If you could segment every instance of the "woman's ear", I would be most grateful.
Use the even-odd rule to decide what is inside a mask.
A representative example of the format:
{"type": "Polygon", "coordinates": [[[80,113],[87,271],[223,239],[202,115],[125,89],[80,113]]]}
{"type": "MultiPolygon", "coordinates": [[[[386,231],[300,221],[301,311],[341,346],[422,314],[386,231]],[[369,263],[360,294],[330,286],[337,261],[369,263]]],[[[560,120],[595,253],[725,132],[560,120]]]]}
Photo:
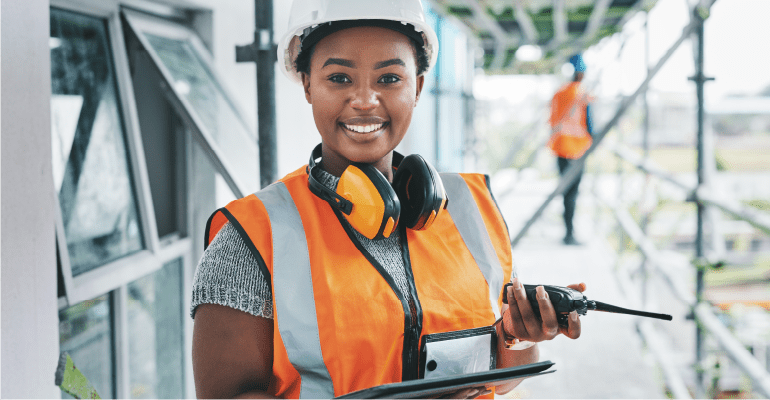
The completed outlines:
{"type": "Polygon", "coordinates": [[[419,100],[424,83],[424,75],[419,75],[416,80],[416,94],[414,106],[416,107],[417,104],[419,100]]]}
{"type": "Polygon", "coordinates": [[[309,104],[312,104],[312,100],[310,89],[310,76],[308,73],[302,72],[301,74],[302,84],[304,89],[306,100],[309,104]]]}

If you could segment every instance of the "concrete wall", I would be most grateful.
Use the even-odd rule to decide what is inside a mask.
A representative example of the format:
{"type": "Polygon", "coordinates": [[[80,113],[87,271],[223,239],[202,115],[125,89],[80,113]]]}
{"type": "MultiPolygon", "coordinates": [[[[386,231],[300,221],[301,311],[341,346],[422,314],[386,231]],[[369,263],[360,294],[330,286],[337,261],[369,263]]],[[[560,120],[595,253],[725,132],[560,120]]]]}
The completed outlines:
{"type": "Polygon", "coordinates": [[[51,162],[50,98],[49,2],[45,0],[28,0],[24,1],[3,1],[0,5],[2,58],[1,149],[2,218],[1,239],[2,331],[1,398],[59,398],[59,392],[54,383],[54,374],[57,364],[59,347],[58,326],[53,183],[51,162]]]}

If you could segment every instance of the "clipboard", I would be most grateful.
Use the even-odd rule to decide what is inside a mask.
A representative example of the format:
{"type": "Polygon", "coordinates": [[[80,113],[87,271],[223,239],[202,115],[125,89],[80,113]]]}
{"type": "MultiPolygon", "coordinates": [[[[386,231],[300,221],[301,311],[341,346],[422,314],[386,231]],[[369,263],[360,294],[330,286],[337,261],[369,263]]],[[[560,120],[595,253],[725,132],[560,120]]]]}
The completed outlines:
{"type": "Polygon", "coordinates": [[[453,392],[463,389],[484,386],[488,387],[500,385],[509,380],[549,374],[557,370],[545,371],[555,364],[549,360],[540,362],[507,368],[462,375],[428,379],[421,379],[382,385],[349,393],[335,398],[419,398],[434,397],[453,392]]]}

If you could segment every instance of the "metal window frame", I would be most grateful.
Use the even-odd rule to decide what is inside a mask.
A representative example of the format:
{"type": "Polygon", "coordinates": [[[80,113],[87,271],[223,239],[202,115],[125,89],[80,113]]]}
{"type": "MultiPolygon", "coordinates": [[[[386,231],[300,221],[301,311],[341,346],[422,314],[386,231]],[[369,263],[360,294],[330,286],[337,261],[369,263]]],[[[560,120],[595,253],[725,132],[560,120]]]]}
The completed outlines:
{"type": "Polygon", "coordinates": [[[184,391],[183,395],[187,398],[194,397],[196,392],[193,370],[192,350],[193,336],[193,319],[189,317],[189,306],[192,301],[193,279],[195,266],[195,262],[192,251],[193,247],[191,241],[189,244],[190,251],[183,252],[182,259],[182,284],[183,298],[182,305],[183,327],[184,335],[183,339],[184,353],[183,367],[184,391]]]}
{"type": "MultiPolygon", "coordinates": [[[[121,19],[120,2],[113,0],[50,0],[50,7],[102,19],[106,25],[110,55],[114,66],[114,75],[118,96],[117,100],[126,142],[127,159],[132,179],[132,188],[135,192],[137,210],[143,234],[144,249],[100,266],[77,276],[73,276],[62,217],[55,186],[51,181],[51,189],[56,200],[55,213],[56,234],[66,295],[58,301],[60,309],[107,294],[111,300],[110,305],[113,318],[113,329],[115,376],[115,391],[119,398],[130,398],[130,354],[128,346],[128,305],[127,284],[158,271],[167,263],[175,259],[182,259],[182,316],[186,315],[187,307],[190,303],[193,265],[193,241],[188,237],[175,236],[167,237],[161,242],[158,235],[149,179],[123,33],[123,23],[121,19]]],[[[191,352],[185,350],[183,360],[184,396],[194,393],[191,352]]],[[[192,341],[192,321],[187,319],[183,326],[183,345],[190,349],[192,341]]],[[[184,166],[189,178],[189,159],[184,166]]],[[[188,192],[184,198],[189,202],[193,196],[188,192]]],[[[190,155],[186,145],[184,155],[190,155]]],[[[179,232],[187,236],[190,232],[179,232]]],[[[190,230],[189,221],[186,230],[190,230]]]]}
{"type": "MultiPolygon", "coordinates": [[[[75,291],[74,286],[69,255],[61,210],[58,193],[53,189],[55,204],[54,209],[56,242],[59,258],[65,291],[65,295],[63,296],[64,302],[63,306],[67,307],[71,305],[77,304],[72,297],[75,291]]],[[[58,309],[62,309],[61,301],[58,309]]],[[[52,182],[52,187],[55,187],[52,182]]]]}
{"type": "MultiPolygon", "coordinates": [[[[60,253],[68,303],[73,304],[99,296],[115,289],[140,273],[146,274],[156,270],[158,266],[145,261],[160,249],[146,164],[130,78],[118,6],[115,2],[75,0],[51,0],[51,7],[78,13],[89,17],[100,18],[106,23],[109,49],[113,64],[115,82],[118,94],[118,108],[120,113],[130,174],[142,231],[144,249],[108,263],[77,276],[73,276],[67,246],[60,246],[60,253]],[[140,264],[145,268],[134,268],[140,264]]],[[[61,226],[62,238],[65,237],[62,221],[61,226]]]]}
{"type": "MultiPolygon", "coordinates": [[[[116,374],[116,390],[118,398],[131,398],[131,376],[130,363],[131,355],[129,347],[128,294],[128,282],[115,289],[114,302],[115,333],[116,353],[115,363],[117,367],[116,374]]],[[[182,286],[182,304],[180,312],[186,316],[186,306],[189,302],[191,295],[187,293],[189,285],[186,281],[192,261],[192,243],[190,238],[183,238],[175,241],[161,250],[157,255],[157,260],[161,266],[156,270],[139,278],[147,276],[158,271],[169,262],[180,259],[182,263],[181,279],[185,281],[182,286]]],[[[182,362],[183,368],[183,391],[182,395],[186,397],[190,393],[189,386],[194,384],[192,370],[188,366],[188,362],[191,366],[191,351],[184,351],[182,362]]],[[[192,324],[185,319],[183,325],[183,346],[187,349],[187,343],[192,341],[192,324]]]]}
{"type": "Polygon", "coordinates": [[[129,9],[123,8],[122,11],[128,26],[134,33],[145,50],[153,61],[165,82],[164,90],[170,103],[190,128],[194,139],[204,150],[217,171],[224,179],[236,197],[242,197],[250,192],[245,184],[230,171],[234,170],[217,143],[190,103],[173,89],[173,79],[170,73],[154,49],[149,43],[142,33],[147,32],[174,39],[186,41],[191,45],[221,91],[222,95],[232,108],[237,118],[249,135],[247,139],[257,141],[256,130],[248,124],[242,111],[214,67],[210,54],[197,34],[189,28],[174,21],[162,19],[129,9]]]}

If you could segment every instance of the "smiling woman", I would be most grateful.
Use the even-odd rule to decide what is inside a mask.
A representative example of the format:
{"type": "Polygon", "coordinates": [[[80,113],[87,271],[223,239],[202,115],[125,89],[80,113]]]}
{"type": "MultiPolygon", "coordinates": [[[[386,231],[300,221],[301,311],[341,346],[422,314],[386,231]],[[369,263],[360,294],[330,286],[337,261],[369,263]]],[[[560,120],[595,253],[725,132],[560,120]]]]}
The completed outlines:
{"type": "MultiPolygon", "coordinates": [[[[420,0],[294,0],[289,30],[278,49],[288,77],[302,85],[321,139],[306,165],[257,193],[229,203],[210,217],[205,240],[208,246],[196,270],[191,315],[195,318],[193,360],[197,397],[246,397],[329,398],[380,385],[422,378],[426,373],[420,345],[432,334],[468,335],[493,326],[501,340],[488,339],[486,355],[477,360],[459,359],[439,370],[468,373],[535,362],[539,354],[534,342],[551,339],[561,332],[574,339],[581,333],[577,316],[560,331],[552,305],[544,294],[539,304],[542,321],[536,318],[515,276],[507,227],[489,190],[488,178],[478,174],[440,174],[419,155],[403,156],[393,151],[406,135],[424,83],[424,74],[435,64],[438,48],[437,37],[425,20],[420,0]],[[513,278],[515,289],[503,294],[503,285],[513,278]],[[505,294],[511,307],[501,303],[505,294]]],[[[492,394],[482,387],[450,394],[456,398],[492,394]]],[[[459,340],[451,342],[458,354],[474,352],[459,340]]],[[[514,381],[491,389],[503,394],[519,384],[514,381]]]]}
{"type": "Polygon", "coordinates": [[[370,26],[363,26],[342,30],[329,35],[315,45],[309,70],[301,75],[307,101],[312,105],[314,119],[324,145],[322,149],[322,163],[324,170],[339,177],[351,162],[360,162],[373,165],[390,181],[392,177],[392,152],[404,137],[411,121],[413,111],[418,102],[424,79],[423,75],[417,75],[416,47],[407,36],[390,29],[370,26]]]}

